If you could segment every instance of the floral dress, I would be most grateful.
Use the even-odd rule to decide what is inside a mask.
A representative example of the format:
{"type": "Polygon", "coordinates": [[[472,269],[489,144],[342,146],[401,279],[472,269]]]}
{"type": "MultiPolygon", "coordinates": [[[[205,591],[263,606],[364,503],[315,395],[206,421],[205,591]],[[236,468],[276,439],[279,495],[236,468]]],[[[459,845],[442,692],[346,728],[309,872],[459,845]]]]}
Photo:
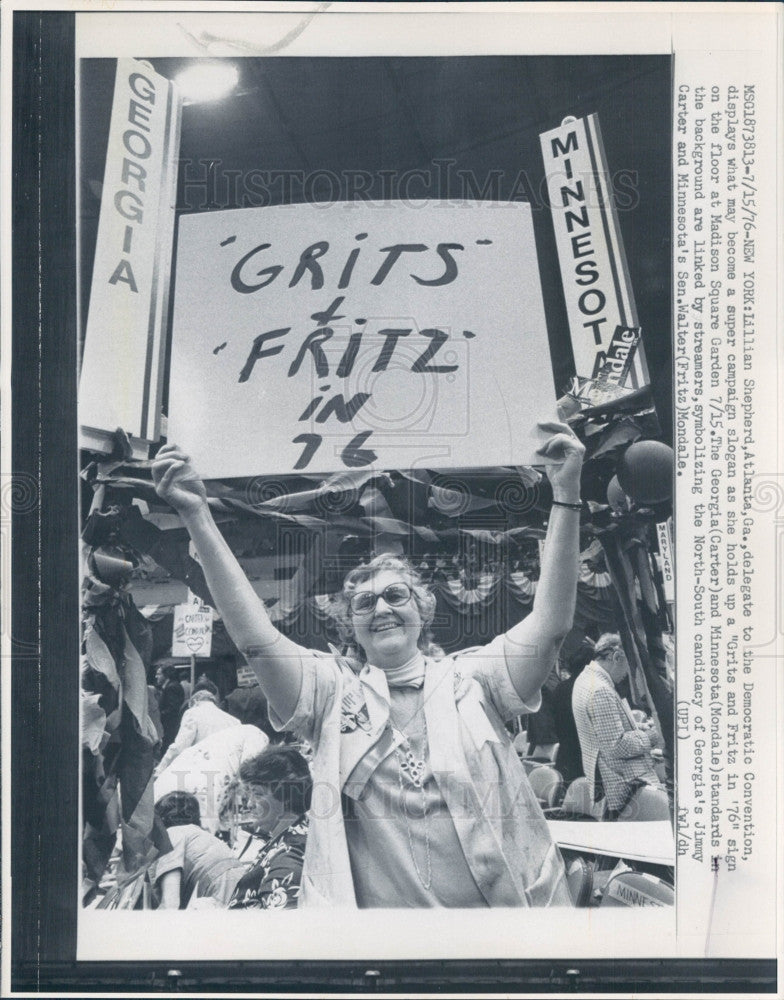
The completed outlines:
{"type": "Polygon", "coordinates": [[[254,865],[239,881],[229,903],[229,908],[250,908],[273,909],[296,908],[298,904],[307,833],[307,818],[303,815],[271,840],[262,848],[254,865]]]}

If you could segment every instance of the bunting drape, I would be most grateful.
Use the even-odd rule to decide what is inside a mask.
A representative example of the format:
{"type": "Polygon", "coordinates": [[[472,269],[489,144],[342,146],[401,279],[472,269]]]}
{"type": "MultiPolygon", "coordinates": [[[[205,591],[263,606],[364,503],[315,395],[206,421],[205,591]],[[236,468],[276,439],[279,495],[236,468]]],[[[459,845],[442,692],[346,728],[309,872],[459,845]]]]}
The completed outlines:
{"type": "MultiPolygon", "coordinates": [[[[437,609],[432,631],[436,642],[448,651],[490,640],[525,617],[532,608],[537,582],[520,570],[505,574],[481,573],[475,585],[466,575],[451,577],[438,575],[427,584],[436,595],[437,609]]],[[[307,647],[327,651],[329,643],[339,642],[332,616],[333,593],[316,594],[308,597],[305,592],[297,601],[269,603],[268,612],[275,625],[289,637],[307,647]]],[[[588,571],[578,584],[575,624],[578,629],[598,626],[601,631],[617,630],[617,613],[608,574],[588,571]]],[[[147,615],[157,617],[172,610],[160,605],[152,605],[141,610],[147,615]]]]}
{"type": "Polygon", "coordinates": [[[164,827],[154,821],[152,778],[155,746],[159,737],[149,714],[146,667],[151,651],[150,627],[135,606],[131,595],[90,577],[84,586],[83,609],[82,707],[83,858],[88,879],[95,885],[100,880],[120,832],[123,866],[127,875],[137,871],[170,847],[164,827]]]}

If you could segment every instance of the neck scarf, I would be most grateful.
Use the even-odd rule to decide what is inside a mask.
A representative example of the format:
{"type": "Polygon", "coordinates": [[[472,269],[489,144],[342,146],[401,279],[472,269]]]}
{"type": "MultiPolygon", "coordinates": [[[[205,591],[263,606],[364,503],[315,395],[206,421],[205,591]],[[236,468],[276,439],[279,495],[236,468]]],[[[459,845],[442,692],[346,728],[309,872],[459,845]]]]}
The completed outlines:
{"type": "Polygon", "coordinates": [[[421,651],[417,650],[410,660],[398,667],[383,669],[390,688],[409,687],[421,688],[424,682],[425,659],[421,651]]]}

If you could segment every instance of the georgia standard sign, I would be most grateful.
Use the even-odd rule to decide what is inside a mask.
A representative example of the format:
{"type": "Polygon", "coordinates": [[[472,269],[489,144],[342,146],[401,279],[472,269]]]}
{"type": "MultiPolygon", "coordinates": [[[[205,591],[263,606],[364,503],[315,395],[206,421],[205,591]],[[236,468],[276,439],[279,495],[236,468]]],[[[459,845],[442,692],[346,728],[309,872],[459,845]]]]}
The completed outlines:
{"type": "Polygon", "coordinates": [[[79,393],[79,416],[85,442],[100,448],[100,432],[112,432],[119,427],[134,438],[152,442],[158,439],[176,188],[176,152],[179,140],[179,105],[171,82],[140,60],[119,59],[117,68],[79,393]]]}
{"type": "Polygon", "coordinates": [[[534,424],[554,415],[554,388],[530,206],[487,202],[438,204],[389,202],[373,204],[294,205],[193,214],[179,219],[167,435],[191,454],[201,474],[208,478],[303,472],[326,473],[367,466],[378,468],[449,467],[532,464],[542,439],[534,424]]]}

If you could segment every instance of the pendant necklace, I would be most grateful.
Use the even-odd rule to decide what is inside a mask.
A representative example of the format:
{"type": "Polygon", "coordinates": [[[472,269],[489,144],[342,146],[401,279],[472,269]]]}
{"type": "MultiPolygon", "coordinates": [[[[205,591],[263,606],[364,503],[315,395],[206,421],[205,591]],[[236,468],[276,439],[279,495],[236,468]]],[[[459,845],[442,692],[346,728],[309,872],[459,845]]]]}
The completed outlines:
{"type": "Polygon", "coordinates": [[[420,791],[422,806],[426,854],[426,872],[424,877],[416,858],[412,834],[406,809],[403,806],[403,811],[412,862],[420,882],[425,890],[430,891],[432,883],[432,863],[428,816],[427,811],[427,797],[424,787],[425,782],[427,733],[425,726],[420,734],[422,738],[421,752],[418,752],[414,737],[406,734],[392,724],[393,733],[402,740],[402,744],[395,747],[395,754],[402,807],[405,789],[404,774],[409,784],[420,791]]]}

